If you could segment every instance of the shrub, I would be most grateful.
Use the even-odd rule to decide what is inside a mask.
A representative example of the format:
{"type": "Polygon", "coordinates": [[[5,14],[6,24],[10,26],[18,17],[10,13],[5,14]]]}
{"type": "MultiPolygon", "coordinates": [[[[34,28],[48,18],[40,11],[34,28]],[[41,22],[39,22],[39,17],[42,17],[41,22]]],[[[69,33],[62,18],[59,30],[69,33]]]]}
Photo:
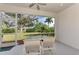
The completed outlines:
{"type": "Polygon", "coordinates": [[[50,29],[50,32],[54,32],[56,30],[54,29],[56,28],[52,27],[48,29],[50,29]]]}
{"type": "Polygon", "coordinates": [[[32,29],[26,29],[26,32],[34,32],[34,31],[33,27],[32,29]]]}
{"type": "Polygon", "coordinates": [[[14,33],[15,31],[15,29],[11,28],[9,29],[3,29],[2,32],[5,33],[14,33]]]}

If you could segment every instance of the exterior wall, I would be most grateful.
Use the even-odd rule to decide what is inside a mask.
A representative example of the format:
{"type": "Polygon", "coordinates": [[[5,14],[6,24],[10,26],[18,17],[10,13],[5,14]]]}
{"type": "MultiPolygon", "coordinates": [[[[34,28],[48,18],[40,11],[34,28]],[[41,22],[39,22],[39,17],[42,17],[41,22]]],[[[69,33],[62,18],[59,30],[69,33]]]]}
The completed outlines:
{"type": "Polygon", "coordinates": [[[79,49],[79,4],[76,4],[72,6],[57,14],[56,17],[56,22],[55,20],[56,24],[56,40],[57,40],[71,46],[75,48],[79,49]]]}

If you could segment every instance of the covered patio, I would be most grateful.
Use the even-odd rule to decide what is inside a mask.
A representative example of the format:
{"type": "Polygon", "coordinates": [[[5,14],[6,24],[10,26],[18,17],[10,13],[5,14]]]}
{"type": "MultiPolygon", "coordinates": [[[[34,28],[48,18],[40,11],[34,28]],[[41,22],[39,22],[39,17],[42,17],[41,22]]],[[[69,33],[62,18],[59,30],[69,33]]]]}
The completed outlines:
{"type": "MultiPolygon", "coordinates": [[[[40,10],[38,10],[39,8],[37,10],[36,6],[34,6],[30,8],[28,7],[29,5],[29,3],[23,4],[25,3],[20,4],[22,3],[17,4],[19,3],[9,3],[11,4],[7,3],[4,3],[0,4],[0,10],[1,12],[5,12],[16,13],[16,17],[17,15],[17,14],[21,13],[22,14],[26,14],[24,13],[32,15],[46,16],[53,17],[55,18],[55,37],[51,39],[54,40],[55,40],[54,43],[54,48],[52,56],[53,55],[65,55],[63,54],[69,55],[73,55],[71,54],[76,55],[78,55],[79,53],[79,39],[78,41],[79,37],[78,35],[79,33],[79,26],[78,28],[79,22],[78,24],[79,18],[79,4],[75,3],[77,4],[71,3],[46,3],[46,5],[44,6],[39,5],[40,6],[40,10]]],[[[11,50],[7,51],[0,52],[0,55],[8,55],[6,54],[11,55],[26,55],[25,44],[24,46],[25,42],[24,40],[24,44],[20,45],[17,45],[17,41],[16,38],[15,38],[15,42],[12,44],[15,45],[11,50]]],[[[0,45],[2,45],[1,42],[2,42],[0,39],[0,45]]],[[[15,33],[15,37],[16,37],[17,33],[15,33]]],[[[14,23],[17,24],[17,21],[14,23]]],[[[14,18],[17,19],[17,18],[18,17],[14,18]]],[[[1,34],[0,37],[2,37],[1,34]]],[[[15,28],[17,27],[16,25],[15,28]]],[[[37,5],[39,4],[35,4],[37,5]]]]}

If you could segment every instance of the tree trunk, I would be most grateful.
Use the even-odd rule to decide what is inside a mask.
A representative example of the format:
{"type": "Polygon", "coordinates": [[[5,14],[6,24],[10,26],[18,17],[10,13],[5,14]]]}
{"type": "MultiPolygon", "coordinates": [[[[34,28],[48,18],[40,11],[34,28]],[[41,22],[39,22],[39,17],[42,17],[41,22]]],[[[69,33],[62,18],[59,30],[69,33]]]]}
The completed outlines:
{"type": "Polygon", "coordinates": [[[23,32],[23,30],[22,25],[20,31],[23,32]]]}
{"type": "Polygon", "coordinates": [[[49,28],[49,24],[48,22],[48,26],[49,28]]]}

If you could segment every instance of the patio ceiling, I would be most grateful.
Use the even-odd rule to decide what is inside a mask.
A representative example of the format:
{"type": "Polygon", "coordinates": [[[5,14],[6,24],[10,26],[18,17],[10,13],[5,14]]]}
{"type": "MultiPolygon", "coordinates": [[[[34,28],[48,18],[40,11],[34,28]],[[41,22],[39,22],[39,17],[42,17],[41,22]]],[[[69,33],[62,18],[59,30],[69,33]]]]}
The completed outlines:
{"type": "MultiPolygon", "coordinates": [[[[40,5],[40,10],[42,11],[55,12],[56,13],[61,11],[73,5],[73,3],[46,3],[48,4],[44,6],[40,5]]],[[[16,6],[17,7],[21,7],[28,8],[29,9],[29,4],[31,3],[8,3],[4,5],[16,6]]],[[[34,9],[37,10],[36,6],[34,6],[31,8],[30,9],[34,9]]]]}

